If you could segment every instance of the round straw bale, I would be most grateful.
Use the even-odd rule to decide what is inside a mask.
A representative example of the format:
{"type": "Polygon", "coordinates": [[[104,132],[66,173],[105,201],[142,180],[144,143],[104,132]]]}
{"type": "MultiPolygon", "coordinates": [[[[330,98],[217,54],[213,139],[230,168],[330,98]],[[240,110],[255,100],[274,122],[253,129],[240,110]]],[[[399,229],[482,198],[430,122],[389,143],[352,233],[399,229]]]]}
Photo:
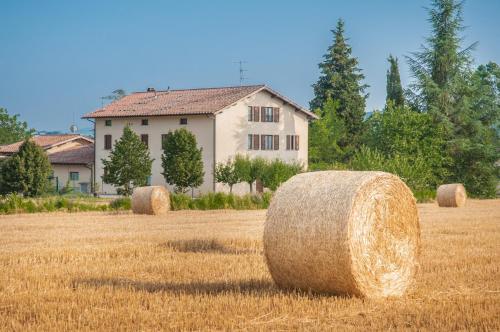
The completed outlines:
{"type": "Polygon", "coordinates": [[[438,187],[437,192],[437,202],[440,207],[460,207],[464,205],[466,201],[467,197],[466,191],[463,185],[458,183],[453,184],[445,184],[438,187]]]}
{"type": "Polygon", "coordinates": [[[391,174],[380,172],[325,171],[299,174],[291,178],[276,191],[268,209],[263,241],[265,258],[272,277],[279,287],[334,294],[374,298],[402,295],[413,281],[417,268],[420,244],[420,227],[415,198],[410,190],[398,177],[391,174]]]}
{"type": "Polygon", "coordinates": [[[170,200],[169,193],[165,187],[161,186],[149,186],[145,187],[138,187],[134,189],[132,197],[132,209],[135,214],[141,214],[158,215],[163,214],[170,210],[170,200]]]}

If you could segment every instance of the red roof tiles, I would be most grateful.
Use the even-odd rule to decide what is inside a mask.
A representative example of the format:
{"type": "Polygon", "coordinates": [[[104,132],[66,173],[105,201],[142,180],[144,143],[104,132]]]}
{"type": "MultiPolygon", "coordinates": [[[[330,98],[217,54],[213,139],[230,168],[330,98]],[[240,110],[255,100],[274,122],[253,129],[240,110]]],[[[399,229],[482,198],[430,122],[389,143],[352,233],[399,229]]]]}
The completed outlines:
{"type": "Polygon", "coordinates": [[[123,117],[144,116],[178,115],[199,114],[212,114],[230,105],[251,94],[263,89],[281,98],[298,109],[304,112],[310,116],[315,118],[315,115],[299,106],[263,85],[211,88],[161,91],[141,92],[137,92],[126,96],[121,99],[93,112],[85,114],[83,118],[123,117]]]}
{"type": "MultiPolygon", "coordinates": [[[[45,149],[47,149],[60,144],[77,139],[83,139],[89,142],[94,142],[90,139],[82,136],[78,134],[61,134],[59,135],[40,135],[34,136],[30,139],[35,143],[45,149]]],[[[14,143],[0,146],[0,154],[10,154],[18,152],[20,146],[22,145],[23,141],[14,143]]]]}
{"type": "Polygon", "coordinates": [[[91,145],[80,146],[57,152],[48,155],[51,164],[79,164],[83,165],[92,164],[94,159],[94,144],[89,144],[91,145]]]}

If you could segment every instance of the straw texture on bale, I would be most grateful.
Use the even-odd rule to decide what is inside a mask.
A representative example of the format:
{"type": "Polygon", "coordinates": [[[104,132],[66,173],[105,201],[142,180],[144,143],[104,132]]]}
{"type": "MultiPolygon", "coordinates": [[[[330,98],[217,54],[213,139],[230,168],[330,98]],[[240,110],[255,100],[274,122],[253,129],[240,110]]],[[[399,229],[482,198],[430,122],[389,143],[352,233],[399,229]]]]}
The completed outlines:
{"type": "Polygon", "coordinates": [[[467,197],[465,187],[461,184],[458,183],[454,184],[445,184],[438,187],[437,192],[437,202],[440,207],[460,207],[464,205],[466,201],[467,197]]]}
{"type": "Polygon", "coordinates": [[[379,172],[323,171],[299,174],[284,183],[275,193],[268,210],[264,233],[264,251],[268,267],[275,282],[279,287],[334,294],[374,298],[403,295],[414,280],[420,248],[420,228],[416,202],[411,190],[395,175],[379,172]]]}
{"type": "Polygon", "coordinates": [[[158,215],[164,214],[170,210],[170,198],[169,193],[165,187],[161,186],[149,186],[145,187],[138,187],[134,189],[132,197],[132,210],[135,214],[139,214],[158,215]]]}

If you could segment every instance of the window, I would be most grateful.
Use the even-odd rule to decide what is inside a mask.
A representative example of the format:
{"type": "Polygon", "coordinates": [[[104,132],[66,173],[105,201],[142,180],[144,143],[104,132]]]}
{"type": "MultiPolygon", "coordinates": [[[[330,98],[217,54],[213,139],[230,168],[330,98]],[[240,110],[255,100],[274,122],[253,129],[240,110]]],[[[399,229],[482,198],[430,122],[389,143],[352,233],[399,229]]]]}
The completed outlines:
{"type": "Polygon", "coordinates": [[[262,122],[273,122],[273,108],[271,107],[262,107],[262,122]]]}
{"type": "Polygon", "coordinates": [[[254,118],[253,113],[253,108],[252,106],[248,106],[248,121],[250,122],[254,121],[253,118],[254,118]]]}
{"type": "Polygon", "coordinates": [[[112,135],[104,135],[104,149],[107,150],[111,150],[112,146],[112,135]]]}
{"type": "Polygon", "coordinates": [[[152,180],[151,176],[148,176],[146,181],[146,185],[149,186],[151,186],[151,178],[152,180]]]}
{"type": "Polygon", "coordinates": [[[279,108],[267,107],[261,107],[261,116],[262,122],[279,122],[279,108]]]}
{"type": "Polygon", "coordinates": [[[109,120],[105,120],[105,126],[109,126],[108,127],[112,126],[112,120],[108,119],[109,120]]]}
{"type": "Polygon", "coordinates": [[[264,150],[273,150],[274,148],[274,143],[273,145],[274,137],[273,135],[261,135],[261,149],[264,150]]]}
{"type": "Polygon", "coordinates": [[[259,107],[257,106],[248,106],[248,121],[251,122],[259,122],[260,120],[260,116],[259,107]]]}
{"type": "Polygon", "coordinates": [[[70,172],[69,174],[71,182],[72,181],[78,181],[79,179],[79,172],[70,172]]]}
{"type": "Polygon", "coordinates": [[[142,127],[143,126],[147,126],[148,124],[148,119],[142,119],[141,122],[142,127]]]}
{"type": "Polygon", "coordinates": [[[147,148],[148,146],[148,134],[141,134],[141,140],[146,146],[147,148]]]}
{"type": "Polygon", "coordinates": [[[259,150],[260,146],[260,140],[259,135],[248,134],[248,150],[259,150]]]}
{"type": "Polygon", "coordinates": [[[289,150],[299,150],[299,136],[297,135],[287,135],[286,142],[286,149],[289,150]]]}
{"type": "Polygon", "coordinates": [[[187,125],[188,123],[188,119],[186,118],[180,118],[180,125],[187,125]]]}
{"type": "Polygon", "coordinates": [[[167,138],[167,134],[162,134],[161,137],[161,147],[163,148],[165,142],[167,138]]]}

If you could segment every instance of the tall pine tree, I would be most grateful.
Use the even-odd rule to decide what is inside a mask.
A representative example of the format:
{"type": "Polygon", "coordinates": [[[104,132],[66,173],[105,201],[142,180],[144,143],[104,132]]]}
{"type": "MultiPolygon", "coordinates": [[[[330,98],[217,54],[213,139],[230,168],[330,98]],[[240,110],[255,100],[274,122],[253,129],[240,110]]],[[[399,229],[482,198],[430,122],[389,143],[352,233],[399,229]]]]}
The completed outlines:
{"type": "Polygon", "coordinates": [[[398,59],[390,55],[388,59],[390,66],[389,70],[387,72],[387,82],[386,91],[387,89],[386,103],[392,102],[395,107],[400,107],[404,106],[404,98],[403,89],[401,83],[400,75],[398,65],[398,59]]]}
{"type": "MultiPolygon", "coordinates": [[[[334,34],[334,43],[328,48],[328,52],[324,56],[324,61],[318,65],[321,70],[321,75],[317,83],[313,85],[315,97],[310,103],[310,108],[315,111],[319,111],[320,116],[324,116],[324,105],[329,98],[338,103],[336,111],[338,116],[343,121],[346,130],[346,134],[345,138],[339,141],[339,145],[343,148],[351,149],[358,145],[363,129],[363,121],[365,113],[365,103],[367,96],[364,91],[368,86],[362,83],[364,76],[358,66],[358,60],[351,55],[352,50],[344,36],[344,22],[340,18],[337,23],[336,29],[331,32],[334,34]]],[[[335,130],[335,128],[330,128],[330,130],[335,130]]]]}
{"type": "Polygon", "coordinates": [[[462,182],[473,196],[486,197],[494,196],[497,172],[494,163],[499,156],[495,145],[499,137],[494,127],[498,122],[500,115],[499,104],[492,79],[495,75],[493,70],[488,71],[482,66],[476,72],[471,68],[472,58],[470,52],[476,44],[462,48],[460,32],[464,29],[462,17],[463,2],[455,0],[432,0],[432,6],[428,10],[432,31],[430,36],[420,52],[415,52],[408,60],[416,82],[412,86],[413,93],[412,106],[422,112],[427,112],[431,114],[436,125],[445,128],[444,137],[448,143],[443,155],[453,160],[449,168],[449,177],[443,181],[462,182]],[[486,102],[487,97],[490,101],[486,102]]]}

